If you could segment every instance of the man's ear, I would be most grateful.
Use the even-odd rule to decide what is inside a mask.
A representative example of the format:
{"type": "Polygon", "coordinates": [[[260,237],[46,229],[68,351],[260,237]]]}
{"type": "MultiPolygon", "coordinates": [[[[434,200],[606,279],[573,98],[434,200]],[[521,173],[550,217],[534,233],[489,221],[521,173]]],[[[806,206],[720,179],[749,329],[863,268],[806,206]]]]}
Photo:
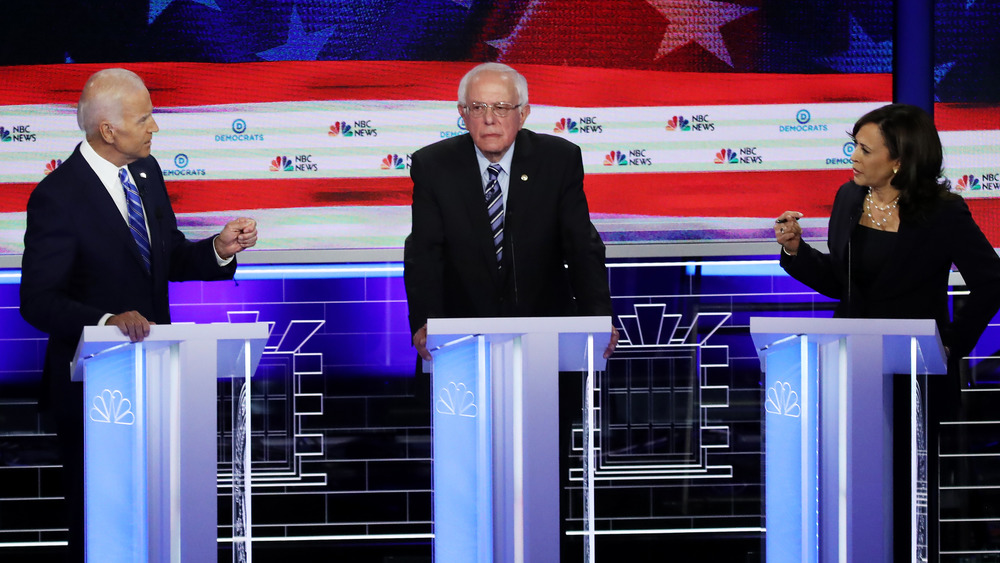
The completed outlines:
{"type": "Polygon", "coordinates": [[[530,104],[526,104],[520,108],[519,107],[520,113],[520,125],[522,128],[524,124],[530,113],[531,108],[530,104]]]}
{"type": "Polygon", "coordinates": [[[99,126],[99,131],[101,136],[105,143],[109,144],[113,144],[114,140],[114,129],[112,125],[109,121],[102,121],[99,126]]]}

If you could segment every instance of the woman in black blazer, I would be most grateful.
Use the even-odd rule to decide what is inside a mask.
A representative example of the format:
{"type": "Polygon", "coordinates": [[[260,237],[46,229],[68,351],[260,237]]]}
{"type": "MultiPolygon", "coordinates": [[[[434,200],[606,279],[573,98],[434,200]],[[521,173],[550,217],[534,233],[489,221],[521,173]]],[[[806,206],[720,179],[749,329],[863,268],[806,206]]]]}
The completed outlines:
{"type": "MultiPolygon", "coordinates": [[[[1000,306],[1000,258],[974,221],[963,198],[949,191],[949,182],[942,177],[942,146],[931,117],[918,107],[893,103],[863,115],[854,126],[853,178],[838,190],[831,213],[828,236],[829,255],[819,252],[801,239],[800,212],[786,211],[775,221],[775,237],[781,245],[781,265],[791,276],[824,295],[839,300],[834,316],[862,318],[934,318],[949,357],[948,372],[957,374],[958,359],[969,353],[1000,306]],[[952,263],[958,267],[970,292],[963,306],[956,304],[953,321],[949,318],[948,283],[952,263]]],[[[926,463],[918,463],[918,481],[927,489],[926,518],[919,526],[928,532],[917,553],[938,553],[938,422],[946,416],[953,419],[958,402],[959,383],[953,378],[931,377],[921,384],[923,397],[935,397],[919,408],[926,417],[917,429],[919,448],[929,455],[926,463]]],[[[894,537],[910,537],[910,409],[893,409],[894,513],[894,537]]],[[[893,402],[909,403],[909,375],[893,380],[893,402]]],[[[894,558],[910,561],[909,542],[901,541],[895,544],[894,558]]]]}
{"type": "Polygon", "coordinates": [[[861,318],[934,318],[950,358],[957,359],[969,353],[1000,306],[1000,258],[974,221],[963,198],[949,191],[949,182],[942,177],[942,146],[931,117],[919,107],[896,103],[873,110],[859,119],[854,126],[853,180],[844,184],[836,195],[829,224],[829,254],[821,253],[801,239],[800,213],[786,210],[774,224],[776,239],[782,247],[780,264],[790,275],[823,295],[840,300],[834,316],[861,318]],[[948,281],[952,263],[958,267],[970,292],[963,306],[956,308],[953,321],[949,318],[948,281]]]}

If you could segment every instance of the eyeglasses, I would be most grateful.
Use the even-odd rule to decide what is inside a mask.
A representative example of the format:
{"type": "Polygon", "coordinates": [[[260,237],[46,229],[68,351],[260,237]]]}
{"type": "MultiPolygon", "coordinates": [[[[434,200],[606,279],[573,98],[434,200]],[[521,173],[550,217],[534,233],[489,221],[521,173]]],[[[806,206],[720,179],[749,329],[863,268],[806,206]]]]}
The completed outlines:
{"type": "Polygon", "coordinates": [[[473,117],[483,117],[488,109],[492,110],[494,115],[499,118],[503,118],[507,116],[509,112],[520,107],[520,104],[516,105],[512,105],[507,103],[501,102],[493,104],[487,104],[478,102],[474,102],[465,106],[469,115],[473,117]]]}

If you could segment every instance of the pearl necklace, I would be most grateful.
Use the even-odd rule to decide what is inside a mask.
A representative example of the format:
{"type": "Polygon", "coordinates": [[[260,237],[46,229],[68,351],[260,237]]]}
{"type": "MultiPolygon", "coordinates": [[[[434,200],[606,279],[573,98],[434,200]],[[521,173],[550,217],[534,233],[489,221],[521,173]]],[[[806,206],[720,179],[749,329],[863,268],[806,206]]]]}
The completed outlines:
{"type": "Polygon", "coordinates": [[[887,205],[883,207],[878,205],[874,200],[871,187],[869,187],[865,202],[866,214],[873,224],[881,230],[885,230],[893,212],[897,207],[899,194],[887,205]],[[884,216],[881,222],[874,218],[871,211],[872,207],[881,212],[884,216]]]}

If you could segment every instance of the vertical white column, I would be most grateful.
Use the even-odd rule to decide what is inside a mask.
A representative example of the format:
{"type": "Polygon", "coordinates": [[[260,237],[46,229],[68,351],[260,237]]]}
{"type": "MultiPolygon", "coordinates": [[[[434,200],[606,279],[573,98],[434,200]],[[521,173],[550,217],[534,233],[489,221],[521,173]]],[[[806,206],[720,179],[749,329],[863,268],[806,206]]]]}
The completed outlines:
{"type": "Polygon", "coordinates": [[[594,484],[596,459],[594,441],[595,424],[594,395],[595,390],[593,353],[594,341],[593,334],[588,334],[586,348],[588,369],[585,376],[584,397],[583,428],[584,472],[583,470],[584,518],[585,543],[584,548],[584,563],[590,563],[596,561],[595,510],[595,482],[594,484]]]}

